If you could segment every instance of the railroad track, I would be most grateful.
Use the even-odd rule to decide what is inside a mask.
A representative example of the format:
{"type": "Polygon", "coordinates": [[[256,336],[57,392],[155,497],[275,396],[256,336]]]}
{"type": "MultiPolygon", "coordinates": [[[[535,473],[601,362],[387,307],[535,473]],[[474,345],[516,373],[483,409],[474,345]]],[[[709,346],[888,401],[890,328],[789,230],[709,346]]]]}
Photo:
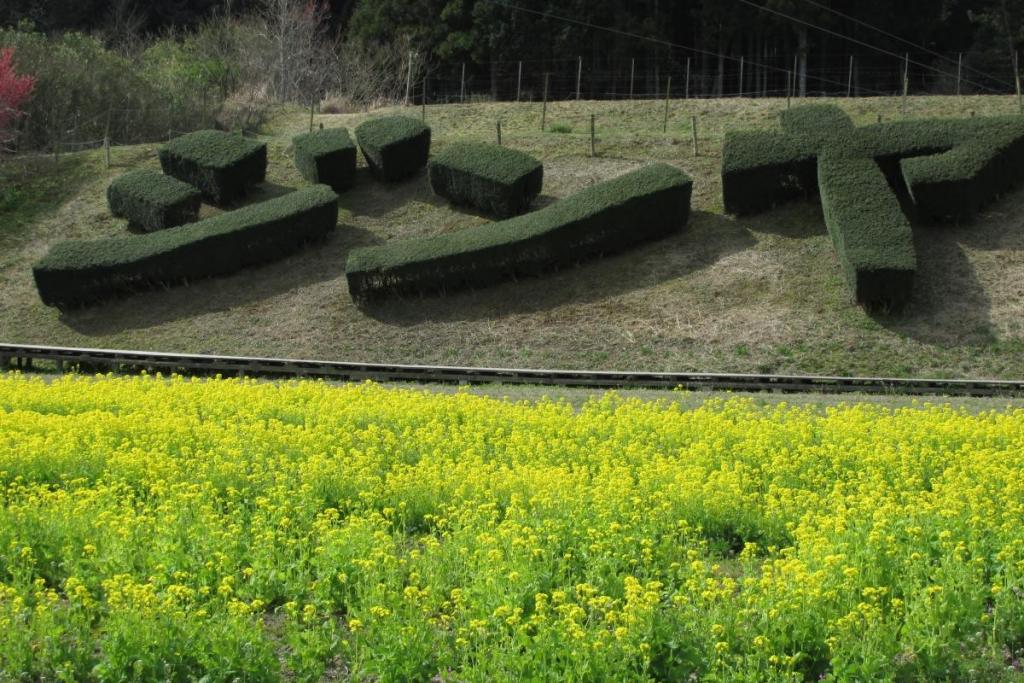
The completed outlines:
{"type": "Polygon", "coordinates": [[[321,378],[334,380],[464,384],[524,384],[568,387],[682,389],[696,390],[890,394],[895,395],[994,396],[1024,396],[1024,380],[965,380],[795,375],[703,373],[699,372],[626,372],[408,365],[170,353],[0,343],[0,368],[40,369],[39,362],[51,364],[58,372],[109,372],[131,374],[145,371],[209,376],[214,375],[277,378],[321,378]]]}

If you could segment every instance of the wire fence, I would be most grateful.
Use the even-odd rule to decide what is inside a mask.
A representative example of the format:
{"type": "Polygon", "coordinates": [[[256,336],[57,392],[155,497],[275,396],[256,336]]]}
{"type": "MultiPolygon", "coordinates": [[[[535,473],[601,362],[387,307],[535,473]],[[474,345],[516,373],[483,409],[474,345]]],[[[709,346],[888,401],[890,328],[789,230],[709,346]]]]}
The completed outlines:
{"type": "MultiPolygon", "coordinates": [[[[681,100],[711,100],[736,98],[794,100],[800,97],[858,97],[964,95],[970,91],[1006,95],[1017,94],[1019,109],[1024,112],[1016,71],[1011,83],[974,69],[974,78],[988,77],[990,85],[981,91],[963,76],[967,70],[961,55],[942,57],[955,68],[936,77],[933,69],[927,72],[913,68],[918,59],[880,65],[879,60],[849,59],[846,67],[807,69],[802,78],[798,74],[799,58],[778,52],[751,61],[742,56],[713,54],[714,59],[691,58],[663,63],[647,59],[633,59],[604,69],[593,69],[581,58],[508,60],[491,62],[434,64],[420,71],[425,74],[418,82],[407,81],[407,100],[394,103],[412,106],[486,102],[523,103],[550,103],[586,100],[590,101],[665,100],[665,117],[651,118],[651,133],[669,129],[670,106],[677,134],[688,124],[696,127],[696,121],[678,121],[672,103],[681,100]],[[888,79],[901,81],[902,88],[880,89],[863,85],[888,79]]],[[[75,117],[71,126],[54,131],[49,148],[21,151],[8,140],[0,150],[0,160],[14,158],[32,159],[128,144],[161,142],[196,129],[167,128],[166,132],[156,132],[153,125],[148,125],[149,134],[121,139],[110,133],[110,121],[141,117],[162,117],[170,117],[174,108],[112,108],[97,113],[75,117]]],[[[584,111],[572,119],[574,135],[584,135],[590,114],[584,111]]],[[[535,130],[546,130],[544,114],[535,130]]],[[[414,72],[403,63],[403,75],[414,72]]],[[[568,120],[564,111],[559,116],[562,122],[568,120]]]]}

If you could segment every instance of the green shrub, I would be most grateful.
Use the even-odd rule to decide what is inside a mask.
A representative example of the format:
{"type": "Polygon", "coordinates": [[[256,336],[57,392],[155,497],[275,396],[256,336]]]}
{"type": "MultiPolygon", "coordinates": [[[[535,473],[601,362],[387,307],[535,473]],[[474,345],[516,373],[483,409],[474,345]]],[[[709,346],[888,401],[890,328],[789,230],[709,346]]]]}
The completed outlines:
{"type": "Polygon", "coordinates": [[[916,259],[911,228],[896,196],[891,190],[879,165],[871,157],[849,156],[844,150],[830,149],[822,153],[817,163],[820,193],[825,222],[851,290],[857,303],[870,307],[899,308],[909,299],[916,268],[916,259]]]}
{"type": "Polygon", "coordinates": [[[965,131],[957,145],[942,153],[904,158],[900,162],[902,177],[919,214],[932,219],[944,219],[962,222],[971,220],[979,210],[1005,192],[1024,177],[1024,121],[1019,117],[968,120],[965,124],[965,131]]]}
{"type": "Polygon", "coordinates": [[[894,186],[905,184],[919,213],[937,218],[969,219],[980,207],[996,198],[1024,175],[1024,161],[1020,147],[1024,138],[1024,117],[998,117],[904,121],[853,128],[843,111],[832,105],[810,105],[789,110],[783,114],[785,132],[727,131],[724,141],[722,175],[724,205],[727,213],[742,215],[764,211],[783,201],[800,196],[812,196],[817,193],[816,161],[819,151],[827,147],[844,150],[847,155],[874,158],[894,186]]]}
{"type": "Polygon", "coordinates": [[[402,116],[389,116],[369,120],[362,123],[355,129],[356,138],[371,172],[380,179],[388,181],[397,181],[410,176],[426,165],[429,156],[431,135],[430,129],[418,120],[402,116]]]}
{"type": "Polygon", "coordinates": [[[277,259],[306,243],[324,237],[337,223],[337,195],[326,185],[314,185],[283,196],[177,228],[143,235],[87,241],[68,241],[55,244],[33,270],[38,291],[45,304],[65,308],[89,304],[125,292],[231,273],[250,265],[277,259]]]}
{"type": "Polygon", "coordinates": [[[549,132],[559,134],[568,134],[572,133],[573,128],[570,124],[566,123],[554,123],[549,127],[549,132]]]}
{"type": "Polygon", "coordinates": [[[356,164],[356,148],[346,128],[334,128],[310,132],[296,136],[293,140],[294,157],[296,166],[304,178],[310,182],[326,184],[339,192],[351,187],[354,183],[356,164]]]}
{"type": "Polygon", "coordinates": [[[153,170],[139,170],[127,173],[115,179],[108,187],[107,196],[110,212],[116,217],[129,219],[129,227],[146,231],[161,230],[197,220],[202,194],[193,186],[153,170]]]}
{"type": "Polygon", "coordinates": [[[357,249],[350,254],[345,268],[350,292],[354,300],[394,294],[438,292],[472,286],[484,286],[511,278],[536,274],[604,254],[620,251],[633,245],[666,235],[686,225],[689,215],[692,180],[676,167],[657,163],[588,188],[572,196],[529,214],[457,232],[357,249]]]}
{"type": "Polygon", "coordinates": [[[429,181],[434,192],[456,204],[468,205],[497,218],[511,217],[527,210],[530,204],[541,191],[543,179],[543,166],[538,160],[522,152],[488,143],[454,143],[431,159],[429,166],[429,181]]]}
{"type": "Polygon", "coordinates": [[[244,196],[251,187],[265,180],[267,161],[266,144],[237,135],[215,130],[204,130],[187,134],[173,139],[157,150],[164,173],[197,187],[206,199],[215,204],[224,205],[244,196]]]}

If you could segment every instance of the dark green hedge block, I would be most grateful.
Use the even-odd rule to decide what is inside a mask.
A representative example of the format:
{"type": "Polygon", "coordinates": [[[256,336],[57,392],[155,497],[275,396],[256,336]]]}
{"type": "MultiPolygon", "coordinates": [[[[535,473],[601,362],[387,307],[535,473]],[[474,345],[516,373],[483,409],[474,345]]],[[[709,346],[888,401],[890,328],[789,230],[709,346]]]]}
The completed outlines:
{"type": "Polygon", "coordinates": [[[1019,116],[973,121],[967,124],[967,134],[962,136],[963,142],[944,152],[927,156],[918,156],[902,159],[900,163],[902,175],[918,213],[932,219],[968,222],[985,206],[1006,192],[1024,176],[1024,121],[1019,116]]]}
{"type": "Polygon", "coordinates": [[[778,133],[731,130],[726,132],[723,149],[722,182],[725,213],[740,215],[759,213],[791,199],[816,193],[816,147],[805,139],[778,133]]]}
{"type": "Polygon", "coordinates": [[[456,204],[467,205],[498,218],[506,218],[525,212],[541,190],[543,181],[543,167],[540,161],[525,153],[505,147],[484,143],[454,143],[432,158],[429,165],[429,181],[434,192],[456,204]]]}
{"type": "Polygon", "coordinates": [[[296,136],[293,140],[294,157],[296,166],[304,178],[313,183],[326,184],[339,192],[349,188],[354,184],[356,165],[356,148],[346,128],[333,128],[310,132],[296,136]]]}
{"type": "Polygon", "coordinates": [[[57,243],[33,269],[37,289],[44,304],[65,308],[86,305],[127,292],[231,273],[250,265],[278,259],[308,242],[323,238],[336,225],[338,212],[337,195],[326,185],[314,185],[286,195],[171,230],[141,235],[90,241],[70,241],[57,243]]]}
{"type": "Polygon", "coordinates": [[[417,119],[401,116],[389,116],[369,120],[362,123],[355,129],[356,138],[371,172],[375,177],[387,181],[397,181],[411,176],[425,166],[429,157],[431,136],[430,129],[417,119]]]}
{"type": "Polygon", "coordinates": [[[204,130],[187,134],[173,139],[159,149],[158,153],[164,173],[195,186],[209,202],[220,205],[228,204],[245,195],[251,187],[266,180],[267,152],[265,143],[245,138],[239,135],[213,130],[204,130]]]}
{"type": "Polygon", "coordinates": [[[853,123],[847,114],[841,109],[834,105],[811,104],[791,108],[781,112],[780,119],[782,130],[787,134],[801,136],[813,142],[816,146],[834,140],[837,135],[853,133],[853,123]]]}
{"type": "Polygon", "coordinates": [[[197,221],[201,200],[201,193],[193,186],[154,170],[140,170],[127,173],[113,180],[107,190],[108,207],[115,217],[128,219],[129,227],[146,231],[155,231],[197,221]]]}
{"type": "Polygon", "coordinates": [[[353,299],[369,299],[394,294],[442,292],[467,287],[485,286],[517,277],[533,275],[633,246],[668,234],[685,226],[689,216],[692,180],[677,168],[659,162],[588,188],[572,196],[531,213],[463,231],[357,249],[349,255],[345,272],[353,299]]]}
{"type": "Polygon", "coordinates": [[[827,150],[818,157],[818,176],[824,218],[846,278],[857,302],[870,308],[899,309],[910,298],[916,268],[916,258],[911,227],[896,196],[891,190],[879,165],[871,158],[849,156],[842,150],[827,150]]]}

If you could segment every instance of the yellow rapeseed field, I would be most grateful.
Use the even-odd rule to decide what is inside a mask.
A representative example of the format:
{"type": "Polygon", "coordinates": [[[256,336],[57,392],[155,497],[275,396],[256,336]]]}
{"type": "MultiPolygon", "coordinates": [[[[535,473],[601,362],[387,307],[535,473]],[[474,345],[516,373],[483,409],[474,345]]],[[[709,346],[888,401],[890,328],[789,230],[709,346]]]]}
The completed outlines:
{"type": "Polygon", "coordinates": [[[895,410],[861,404],[831,408],[759,407],[746,399],[712,400],[693,410],[606,395],[577,409],[565,402],[513,403],[464,394],[446,395],[365,385],[139,377],[38,379],[13,374],[0,377],[0,680],[342,680],[371,681],[880,680],[1020,680],[1018,658],[1024,631],[1024,409],[976,413],[922,404],[895,410]]]}

